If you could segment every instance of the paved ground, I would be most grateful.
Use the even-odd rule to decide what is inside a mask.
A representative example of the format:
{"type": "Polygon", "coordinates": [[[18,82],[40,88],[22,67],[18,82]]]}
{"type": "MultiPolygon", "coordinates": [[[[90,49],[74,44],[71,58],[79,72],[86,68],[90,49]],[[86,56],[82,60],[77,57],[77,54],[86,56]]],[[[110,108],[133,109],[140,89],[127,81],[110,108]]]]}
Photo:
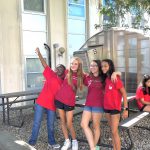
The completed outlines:
{"type": "MultiPolygon", "coordinates": [[[[4,125],[2,122],[2,115],[0,114],[1,115],[0,120],[0,130],[6,130],[13,134],[18,138],[27,142],[31,133],[32,124],[33,118],[33,110],[29,110],[25,112],[24,111],[25,122],[22,128],[19,128],[11,126],[4,125]]],[[[150,131],[144,130],[142,130],[138,128],[134,128],[130,130],[132,131],[131,132],[134,143],[134,147],[133,150],[150,150],[150,131]]],[[[37,150],[47,150],[47,135],[46,120],[46,116],[44,116],[44,117],[41,128],[40,133],[36,147],[37,150]]],[[[102,123],[101,127],[102,131],[102,135],[101,142],[106,143],[111,143],[110,132],[109,128],[106,123],[102,123]]],[[[75,116],[74,119],[75,127],[78,139],[79,138],[86,139],[83,132],[82,131],[81,126],[80,128],[81,115],[77,115],[79,116],[75,116]]],[[[58,144],[59,142],[62,146],[64,140],[61,129],[60,128],[60,122],[58,118],[55,123],[55,134],[58,144]]],[[[120,131],[122,143],[123,148],[124,147],[128,147],[130,143],[129,139],[126,132],[120,131]]],[[[89,150],[88,144],[87,143],[79,142],[79,150],[89,150]]],[[[19,114],[17,113],[11,113],[11,122],[16,123],[18,122],[17,117],[13,117],[19,114]]],[[[149,118],[148,118],[139,124],[142,125],[150,127],[150,123],[149,118]]],[[[101,147],[101,150],[111,150],[111,148],[101,147]]]]}

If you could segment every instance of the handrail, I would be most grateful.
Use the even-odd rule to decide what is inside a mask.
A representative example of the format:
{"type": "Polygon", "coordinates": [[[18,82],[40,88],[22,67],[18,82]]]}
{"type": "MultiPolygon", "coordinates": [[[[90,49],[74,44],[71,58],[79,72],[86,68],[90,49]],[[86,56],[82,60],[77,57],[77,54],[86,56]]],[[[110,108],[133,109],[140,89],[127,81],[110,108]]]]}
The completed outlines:
{"type": "Polygon", "coordinates": [[[79,52],[82,48],[83,50],[83,48],[87,43],[87,42],[93,38],[95,36],[96,36],[104,31],[104,30],[101,31],[95,34],[91,37],[87,39],[85,43],[79,48],[79,52]]]}

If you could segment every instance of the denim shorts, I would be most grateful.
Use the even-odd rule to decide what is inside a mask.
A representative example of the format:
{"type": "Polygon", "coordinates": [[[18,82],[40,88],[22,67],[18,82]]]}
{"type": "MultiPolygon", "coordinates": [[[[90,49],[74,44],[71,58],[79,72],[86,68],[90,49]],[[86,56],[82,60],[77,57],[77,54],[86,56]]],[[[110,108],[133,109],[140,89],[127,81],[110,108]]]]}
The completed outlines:
{"type": "Polygon", "coordinates": [[[104,111],[105,110],[101,107],[96,107],[86,106],[85,105],[84,110],[87,111],[95,113],[103,113],[104,111]]]}

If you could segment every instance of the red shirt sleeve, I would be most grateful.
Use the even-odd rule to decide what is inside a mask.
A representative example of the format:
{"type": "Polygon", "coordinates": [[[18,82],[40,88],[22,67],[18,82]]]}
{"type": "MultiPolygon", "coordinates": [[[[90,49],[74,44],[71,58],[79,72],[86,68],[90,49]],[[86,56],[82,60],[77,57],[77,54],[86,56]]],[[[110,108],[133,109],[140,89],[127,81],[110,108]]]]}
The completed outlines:
{"type": "Polygon", "coordinates": [[[117,81],[115,81],[115,85],[116,89],[121,89],[123,86],[123,84],[119,76],[117,76],[117,81]]]}
{"type": "Polygon", "coordinates": [[[54,77],[56,77],[56,73],[48,66],[44,69],[43,75],[47,81],[54,77]]]}
{"type": "Polygon", "coordinates": [[[139,87],[136,92],[136,99],[139,99],[144,98],[143,91],[142,92],[142,87],[139,87]]]}
{"type": "Polygon", "coordinates": [[[86,86],[88,86],[88,82],[90,78],[88,74],[84,74],[83,79],[83,84],[86,86]]]}

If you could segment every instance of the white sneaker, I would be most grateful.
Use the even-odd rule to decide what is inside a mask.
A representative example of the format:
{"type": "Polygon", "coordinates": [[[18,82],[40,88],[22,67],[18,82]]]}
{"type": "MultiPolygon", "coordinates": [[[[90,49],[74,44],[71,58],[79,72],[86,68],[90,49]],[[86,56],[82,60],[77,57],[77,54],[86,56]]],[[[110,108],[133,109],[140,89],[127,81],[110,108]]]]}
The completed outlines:
{"type": "Polygon", "coordinates": [[[64,143],[64,144],[61,149],[62,150],[67,150],[71,147],[71,143],[69,139],[67,139],[64,143]]]}
{"type": "Polygon", "coordinates": [[[78,141],[76,140],[72,140],[72,150],[78,150],[78,141]]]}
{"type": "Polygon", "coordinates": [[[47,149],[49,150],[54,149],[52,150],[58,149],[61,147],[59,146],[61,145],[57,144],[52,145],[48,144],[48,148],[47,149]]]}

